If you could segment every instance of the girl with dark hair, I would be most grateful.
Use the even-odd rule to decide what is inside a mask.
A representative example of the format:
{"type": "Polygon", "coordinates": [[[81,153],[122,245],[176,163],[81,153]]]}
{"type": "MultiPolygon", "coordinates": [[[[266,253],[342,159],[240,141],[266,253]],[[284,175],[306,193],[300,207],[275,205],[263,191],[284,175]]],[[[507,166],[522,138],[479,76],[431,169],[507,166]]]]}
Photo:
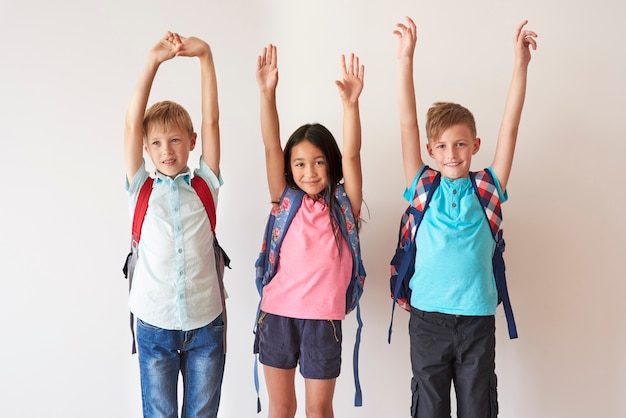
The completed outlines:
{"type": "Polygon", "coordinates": [[[305,381],[305,407],[307,417],[333,417],[332,399],[341,363],[341,323],[346,313],[346,292],[356,266],[350,254],[355,254],[341,230],[356,228],[355,224],[346,226],[343,217],[332,216],[338,206],[336,192],[344,189],[350,204],[346,208],[358,220],[362,202],[362,180],[360,156],[361,130],[358,100],[363,87],[364,68],[354,54],[341,59],[342,79],[336,81],[343,108],[343,156],[331,132],[320,124],[304,124],[293,133],[283,149],[280,142],[278,114],[276,104],[276,91],[278,76],[276,47],[270,44],[258,58],[256,73],[261,99],[261,128],[265,149],[268,184],[274,212],[281,210],[281,197],[286,188],[298,189],[305,193],[301,203],[285,234],[279,252],[276,273],[264,288],[254,347],[263,366],[269,399],[269,418],[294,417],[296,412],[295,371],[298,364],[305,381]]]}

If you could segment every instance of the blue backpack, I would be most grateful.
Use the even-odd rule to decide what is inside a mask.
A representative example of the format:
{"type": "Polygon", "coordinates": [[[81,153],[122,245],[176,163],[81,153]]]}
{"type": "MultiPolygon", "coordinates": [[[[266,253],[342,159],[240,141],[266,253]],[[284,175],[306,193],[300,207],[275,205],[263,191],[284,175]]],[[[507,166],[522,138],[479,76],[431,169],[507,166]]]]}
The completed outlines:
{"type": "MultiPolygon", "coordinates": [[[[391,320],[388,335],[388,343],[391,339],[393,316],[396,303],[409,312],[411,291],[408,284],[414,273],[416,250],[415,237],[419,226],[427,209],[434,192],[440,182],[440,173],[426,166],[423,171],[416,186],[412,202],[403,214],[401,220],[397,248],[390,264],[391,275],[390,282],[391,297],[393,298],[391,320]]],[[[474,190],[477,195],[482,206],[496,244],[492,262],[498,297],[498,304],[502,303],[507,321],[508,332],[511,339],[518,338],[516,326],[507,287],[503,254],[505,247],[502,230],[500,226],[502,219],[501,205],[495,181],[487,169],[477,172],[470,172],[470,177],[474,190]]]]}
{"type": "MultiPolygon", "coordinates": [[[[356,316],[358,325],[353,356],[354,377],[356,390],[355,397],[355,406],[362,406],[362,396],[358,372],[358,355],[362,325],[359,302],[361,296],[363,292],[366,274],[361,258],[360,245],[356,221],[352,212],[348,197],[342,184],[338,184],[336,189],[335,196],[339,205],[333,209],[333,217],[341,229],[342,235],[350,247],[353,264],[351,279],[346,294],[346,314],[356,309],[356,316]]],[[[259,295],[263,297],[263,287],[269,283],[276,273],[279,259],[280,248],[288,228],[299,208],[305,195],[304,191],[286,187],[280,200],[278,208],[273,208],[266,226],[261,252],[255,264],[256,270],[256,284],[259,295]]],[[[257,392],[257,412],[261,411],[259,396],[258,366],[255,361],[254,379],[257,392]]]]}

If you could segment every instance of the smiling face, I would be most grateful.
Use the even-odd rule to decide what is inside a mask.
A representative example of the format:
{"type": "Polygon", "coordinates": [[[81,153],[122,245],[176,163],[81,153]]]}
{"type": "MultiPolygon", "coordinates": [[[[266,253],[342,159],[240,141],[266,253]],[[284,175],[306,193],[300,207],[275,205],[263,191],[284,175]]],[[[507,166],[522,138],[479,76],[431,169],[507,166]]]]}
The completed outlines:
{"type": "Polygon", "coordinates": [[[435,161],[442,176],[454,180],[461,178],[466,178],[469,174],[472,156],[477,153],[480,147],[480,138],[475,138],[472,134],[471,129],[465,124],[456,124],[444,130],[439,137],[428,142],[427,147],[428,153],[435,161]]]}
{"type": "Polygon", "coordinates": [[[197,135],[173,125],[168,129],[156,127],[149,129],[145,138],[144,149],[149,155],[156,169],[163,174],[172,178],[186,170],[190,151],[194,150],[197,135]]]}
{"type": "Polygon", "coordinates": [[[324,191],[328,184],[327,164],[326,159],[321,149],[312,144],[309,140],[303,140],[292,147],[290,153],[290,167],[294,182],[299,188],[311,197],[316,199],[324,191]]]}

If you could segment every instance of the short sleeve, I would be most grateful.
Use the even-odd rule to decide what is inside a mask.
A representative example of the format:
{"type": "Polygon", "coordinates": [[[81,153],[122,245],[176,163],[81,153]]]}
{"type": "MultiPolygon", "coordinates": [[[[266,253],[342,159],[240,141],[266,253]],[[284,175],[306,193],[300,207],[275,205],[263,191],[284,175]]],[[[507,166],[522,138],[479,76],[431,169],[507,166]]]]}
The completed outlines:
{"type": "Polygon", "coordinates": [[[405,189],[403,196],[409,203],[413,203],[413,196],[415,195],[415,191],[419,179],[426,167],[426,165],[422,163],[422,167],[418,170],[418,172],[413,180],[411,185],[409,188],[405,189]]]}
{"type": "Polygon", "coordinates": [[[491,166],[486,170],[488,170],[494,180],[498,193],[500,200],[501,203],[507,202],[508,198],[508,193],[506,190],[503,192],[500,185],[499,180],[496,175],[492,167],[491,166]]]}

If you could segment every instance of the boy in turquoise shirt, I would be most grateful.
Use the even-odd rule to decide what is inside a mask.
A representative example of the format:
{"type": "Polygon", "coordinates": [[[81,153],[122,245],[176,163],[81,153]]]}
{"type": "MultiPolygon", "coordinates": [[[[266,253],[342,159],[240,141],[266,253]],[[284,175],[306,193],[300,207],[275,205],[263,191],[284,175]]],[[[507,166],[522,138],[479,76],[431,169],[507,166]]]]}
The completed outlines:
{"type": "MultiPolygon", "coordinates": [[[[450,417],[450,388],[454,381],[459,417],[497,417],[497,400],[495,366],[495,312],[498,301],[492,266],[495,243],[487,220],[469,177],[472,156],[479,151],[481,142],[477,136],[474,118],[469,110],[455,103],[436,103],[428,110],[426,128],[428,154],[434,159],[441,176],[441,183],[435,191],[416,235],[416,249],[415,272],[410,281],[411,295],[411,315],[409,327],[413,376],[411,416],[429,418],[450,417]]],[[[413,75],[413,56],[417,38],[415,23],[407,16],[406,23],[397,24],[399,75],[399,105],[403,162],[407,188],[405,198],[412,202],[419,175],[426,169],[421,154],[413,75]]],[[[525,95],[528,63],[531,57],[530,48],[536,49],[536,33],[524,29],[525,21],[517,27],[514,39],[515,59],[513,75],[498,138],[495,156],[489,171],[495,181],[500,200],[504,202],[525,95]]]]}

